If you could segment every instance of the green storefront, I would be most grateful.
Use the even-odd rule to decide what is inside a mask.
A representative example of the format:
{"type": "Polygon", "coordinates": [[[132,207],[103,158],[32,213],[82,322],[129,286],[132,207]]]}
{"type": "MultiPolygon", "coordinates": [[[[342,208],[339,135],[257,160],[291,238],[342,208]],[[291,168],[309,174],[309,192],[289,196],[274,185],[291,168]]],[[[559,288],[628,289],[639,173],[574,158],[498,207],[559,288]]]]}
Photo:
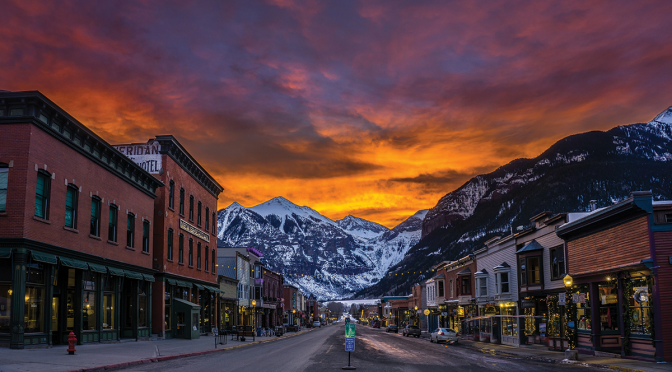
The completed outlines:
{"type": "Polygon", "coordinates": [[[55,249],[49,245],[37,248],[0,248],[0,345],[18,349],[33,345],[67,344],[69,333],[74,331],[78,344],[96,342],[115,342],[124,339],[149,339],[151,332],[151,284],[154,280],[151,270],[69,250],[55,249]]]}
{"type": "Polygon", "coordinates": [[[196,326],[196,332],[200,335],[211,331],[212,327],[216,326],[214,320],[216,313],[217,293],[223,293],[220,289],[206,285],[185,280],[180,277],[165,277],[161,276],[157,280],[164,280],[164,316],[165,338],[185,338],[189,339],[196,338],[191,333],[196,326]],[[197,310],[198,316],[194,318],[192,311],[197,310]],[[187,311],[186,307],[190,307],[192,309],[187,311]]]}

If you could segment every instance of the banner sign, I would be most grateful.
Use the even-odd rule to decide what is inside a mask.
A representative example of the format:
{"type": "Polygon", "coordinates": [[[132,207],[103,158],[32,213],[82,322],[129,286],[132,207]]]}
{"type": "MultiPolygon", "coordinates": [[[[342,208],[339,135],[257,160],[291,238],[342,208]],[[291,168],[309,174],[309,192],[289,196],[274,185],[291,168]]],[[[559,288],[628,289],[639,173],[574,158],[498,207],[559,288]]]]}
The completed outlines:
{"type": "Polygon", "coordinates": [[[149,143],[112,146],[148,172],[152,174],[159,174],[162,168],[162,160],[160,152],[160,144],[157,142],[151,142],[149,143]]]}
{"type": "Polygon", "coordinates": [[[182,219],[179,220],[179,228],[207,242],[210,242],[210,235],[207,233],[190,224],[182,219]]]}

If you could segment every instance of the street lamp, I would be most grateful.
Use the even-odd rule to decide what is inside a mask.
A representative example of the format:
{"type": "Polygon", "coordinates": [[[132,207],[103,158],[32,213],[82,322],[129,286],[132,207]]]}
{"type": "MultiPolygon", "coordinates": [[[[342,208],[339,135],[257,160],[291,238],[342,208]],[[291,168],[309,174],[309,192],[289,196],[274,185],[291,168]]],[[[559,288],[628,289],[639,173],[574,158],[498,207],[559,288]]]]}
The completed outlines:
{"type": "Polygon", "coordinates": [[[569,289],[572,287],[573,282],[573,278],[568,274],[566,274],[563,280],[566,288],[569,289]]]}
{"type": "Polygon", "coordinates": [[[256,303],[257,305],[256,300],[252,300],[251,305],[252,303],[253,311],[253,340],[256,341],[256,303]]]}

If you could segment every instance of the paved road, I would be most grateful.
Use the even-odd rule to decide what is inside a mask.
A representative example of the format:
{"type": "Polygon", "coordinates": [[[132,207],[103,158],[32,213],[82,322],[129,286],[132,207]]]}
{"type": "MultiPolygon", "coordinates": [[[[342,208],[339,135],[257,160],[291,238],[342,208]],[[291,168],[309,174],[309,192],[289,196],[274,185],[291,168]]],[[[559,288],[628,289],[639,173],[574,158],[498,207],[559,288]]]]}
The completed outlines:
{"type": "MultiPolygon", "coordinates": [[[[577,366],[551,364],[547,363],[489,355],[460,346],[442,345],[433,344],[424,339],[418,339],[384,332],[367,327],[357,326],[356,351],[352,353],[351,364],[361,371],[436,371],[449,369],[459,371],[569,371],[577,366]]],[[[134,371],[180,371],[184,370],[203,371],[271,370],[276,371],[337,371],[347,364],[347,354],[344,350],[344,326],[334,325],[313,331],[299,336],[208,355],[147,364],[127,369],[134,371]]],[[[580,367],[584,370],[594,370],[586,367],[580,367]]]]}

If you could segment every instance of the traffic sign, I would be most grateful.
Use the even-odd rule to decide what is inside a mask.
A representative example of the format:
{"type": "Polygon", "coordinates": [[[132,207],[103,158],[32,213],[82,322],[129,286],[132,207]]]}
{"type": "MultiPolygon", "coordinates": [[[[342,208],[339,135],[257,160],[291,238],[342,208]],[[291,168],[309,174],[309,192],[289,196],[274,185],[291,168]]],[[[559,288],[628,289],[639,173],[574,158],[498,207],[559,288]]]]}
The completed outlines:
{"type": "Polygon", "coordinates": [[[345,329],[345,337],[348,338],[353,338],[354,340],[355,334],[355,324],[346,324],[345,329]]]}
{"type": "Polygon", "coordinates": [[[353,336],[352,338],[348,337],[345,340],[345,351],[355,351],[355,339],[353,336]]]}

